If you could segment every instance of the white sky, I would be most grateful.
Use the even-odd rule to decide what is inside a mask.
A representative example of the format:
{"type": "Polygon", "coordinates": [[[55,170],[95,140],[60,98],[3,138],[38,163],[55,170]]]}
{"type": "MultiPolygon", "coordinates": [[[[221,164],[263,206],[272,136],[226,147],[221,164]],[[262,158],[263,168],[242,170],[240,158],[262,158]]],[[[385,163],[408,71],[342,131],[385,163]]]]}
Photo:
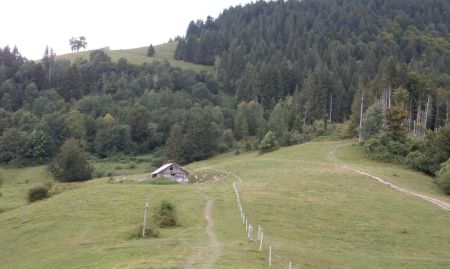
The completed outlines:
{"type": "Polygon", "coordinates": [[[46,45],[53,48],[57,55],[64,54],[70,52],[69,39],[74,36],[85,36],[88,43],[88,49],[94,49],[108,46],[112,49],[124,49],[147,46],[151,43],[155,45],[163,43],[178,35],[183,36],[190,20],[205,19],[209,15],[215,18],[226,8],[240,4],[250,3],[250,0],[111,0],[77,0],[73,1],[61,0],[4,0],[1,4],[2,15],[0,17],[0,47],[16,45],[22,55],[29,59],[41,59],[46,45]]]}

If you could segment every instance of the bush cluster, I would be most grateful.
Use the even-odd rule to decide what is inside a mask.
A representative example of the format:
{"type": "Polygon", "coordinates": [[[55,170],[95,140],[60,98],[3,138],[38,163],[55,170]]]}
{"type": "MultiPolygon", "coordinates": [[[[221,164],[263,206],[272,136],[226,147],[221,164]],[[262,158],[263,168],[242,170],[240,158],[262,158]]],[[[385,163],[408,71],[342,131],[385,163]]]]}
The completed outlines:
{"type": "Polygon", "coordinates": [[[29,189],[28,193],[27,198],[30,203],[48,198],[49,196],[49,188],[51,188],[47,185],[36,185],[29,189]]]}
{"type": "Polygon", "coordinates": [[[399,140],[394,136],[387,132],[382,132],[376,135],[375,135],[364,143],[365,150],[369,157],[373,159],[387,162],[402,163],[407,155],[409,151],[409,145],[403,141],[399,140]]]}
{"type": "Polygon", "coordinates": [[[169,227],[174,227],[179,225],[177,214],[175,206],[171,203],[165,200],[164,199],[156,209],[154,215],[154,220],[157,225],[162,228],[169,227]]]}

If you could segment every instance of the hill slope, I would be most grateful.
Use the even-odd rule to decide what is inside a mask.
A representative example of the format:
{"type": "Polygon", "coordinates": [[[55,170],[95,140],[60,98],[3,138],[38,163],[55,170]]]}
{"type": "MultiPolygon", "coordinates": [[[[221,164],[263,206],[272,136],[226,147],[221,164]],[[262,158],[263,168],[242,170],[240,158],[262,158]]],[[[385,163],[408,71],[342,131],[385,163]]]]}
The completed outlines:
{"type": "MultiPolygon", "coordinates": [[[[163,44],[154,46],[155,50],[155,56],[151,57],[147,57],[147,51],[148,47],[142,47],[130,49],[118,50],[111,50],[107,51],[113,62],[117,62],[121,58],[127,59],[129,63],[137,65],[144,63],[158,61],[162,61],[167,60],[171,66],[175,67],[179,67],[185,69],[192,69],[198,72],[202,71],[206,71],[210,73],[214,73],[215,68],[211,66],[207,66],[198,64],[189,63],[177,60],[175,60],[174,55],[175,49],[177,45],[177,42],[171,42],[163,44]]],[[[81,51],[77,53],[72,53],[60,55],[57,56],[56,59],[66,59],[72,61],[76,60],[77,58],[88,59],[91,51],[81,51]]]]}
{"type": "MultiPolygon", "coordinates": [[[[263,252],[258,252],[258,243],[247,241],[231,184],[233,177],[208,183],[188,185],[171,185],[111,184],[102,179],[85,183],[83,187],[60,194],[47,200],[0,214],[0,268],[78,268],[82,266],[93,268],[179,268],[194,261],[193,269],[208,264],[208,236],[204,230],[206,223],[203,215],[207,200],[212,199],[213,232],[221,249],[213,268],[263,268],[267,266],[269,243],[273,249],[273,268],[286,268],[289,261],[297,268],[446,268],[449,263],[450,233],[450,214],[434,205],[399,192],[368,178],[339,167],[328,155],[339,142],[312,142],[261,155],[252,152],[239,155],[225,154],[206,161],[194,163],[188,167],[191,172],[200,173],[197,169],[219,169],[237,173],[244,181],[238,185],[244,210],[251,224],[263,226],[264,232],[263,252]],[[153,204],[164,198],[176,203],[182,225],[178,228],[163,230],[160,239],[135,240],[130,237],[142,220],[142,208],[146,198],[153,204]]],[[[337,150],[336,155],[341,161],[350,162],[389,176],[407,188],[442,199],[448,199],[430,184],[432,179],[397,166],[389,166],[379,170],[380,164],[360,159],[359,148],[347,145],[337,150]]],[[[138,174],[128,179],[143,177],[138,174]]]]}
{"type": "MultiPolygon", "coordinates": [[[[400,87],[408,91],[410,100],[404,103],[411,103],[412,119],[416,118],[427,102],[427,94],[432,96],[434,106],[439,106],[437,87],[448,93],[450,84],[450,46],[449,1],[441,0],[365,0],[361,1],[343,0],[339,1],[321,0],[261,1],[224,10],[218,18],[204,21],[191,22],[187,28],[186,37],[179,42],[176,52],[176,59],[205,64],[219,63],[219,77],[228,91],[235,94],[239,101],[257,100],[262,103],[265,109],[272,109],[281,98],[294,95],[293,101],[297,103],[297,112],[307,122],[322,119],[325,114],[334,120],[345,121],[351,113],[356,113],[354,103],[358,102],[359,91],[365,91],[365,102],[369,104],[383,98],[393,99],[393,92],[400,87]]],[[[431,128],[444,125],[441,118],[427,124],[431,128]]],[[[438,115],[443,108],[433,109],[433,114],[438,115]]]]}

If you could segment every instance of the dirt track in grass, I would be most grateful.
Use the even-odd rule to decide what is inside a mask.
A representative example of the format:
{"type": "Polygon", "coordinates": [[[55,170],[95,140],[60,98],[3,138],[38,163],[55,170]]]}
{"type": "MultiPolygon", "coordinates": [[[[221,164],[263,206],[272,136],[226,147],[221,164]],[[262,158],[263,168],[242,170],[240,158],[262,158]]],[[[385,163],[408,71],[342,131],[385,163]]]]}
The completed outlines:
{"type": "Polygon", "coordinates": [[[214,232],[214,221],[212,217],[212,213],[213,203],[212,199],[209,199],[204,209],[204,216],[206,220],[205,234],[207,235],[208,239],[208,244],[200,249],[195,250],[189,262],[188,262],[181,267],[183,269],[199,268],[206,269],[214,268],[213,267],[217,260],[220,256],[222,252],[222,248],[220,243],[217,238],[216,234],[214,232]]]}
{"type": "Polygon", "coordinates": [[[329,153],[330,158],[339,166],[345,169],[350,170],[358,174],[366,176],[376,180],[381,183],[386,185],[396,190],[421,199],[429,202],[445,210],[450,211],[450,204],[444,201],[410,190],[396,184],[392,183],[392,180],[378,176],[372,173],[359,169],[352,165],[347,164],[337,159],[335,155],[336,151],[339,147],[344,144],[340,144],[335,146],[329,153]]]}

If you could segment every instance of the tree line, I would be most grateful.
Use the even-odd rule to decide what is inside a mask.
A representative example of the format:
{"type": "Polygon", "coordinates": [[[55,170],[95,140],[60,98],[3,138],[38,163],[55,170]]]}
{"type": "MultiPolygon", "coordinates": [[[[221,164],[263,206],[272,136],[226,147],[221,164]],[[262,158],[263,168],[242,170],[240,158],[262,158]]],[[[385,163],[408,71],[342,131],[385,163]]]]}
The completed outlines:
{"type": "MultiPolygon", "coordinates": [[[[450,153],[446,146],[450,92],[450,31],[446,18],[450,3],[441,0],[347,1],[304,0],[294,1],[258,2],[225,10],[219,17],[190,23],[184,38],[178,37],[175,57],[181,60],[217,66],[218,75],[171,67],[167,61],[132,65],[122,58],[113,63],[105,50],[92,51],[88,60],[77,59],[73,62],[57,60],[52,50],[47,48],[41,61],[35,62],[22,57],[16,48],[0,48],[0,162],[6,164],[37,162],[45,162],[53,158],[66,140],[77,139],[80,147],[91,155],[103,158],[119,154],[139,154],[153,152],[161,162],[170,159],[183,163],[204,159],[217,153],[232,149],[236,151],[260,149],[264,152],[274,148],[304,142],[314,136],[327,134],[331,123],[349,122],[348,136],[361,135],[362,141],[366,141],[368,152],[382,154],[372,157],[386,160],[395,159],[434,175],[450,153]],[[430,154],[436,157],[430,162],[430,154]],[[426,152],[432,148],[440,150],[426,152]]],[[[155,49],[150,44],[149,56],[155,49]]]]}
{"type": "Polygon", "coordinates": [[[404,102],[408,113],[408,127],[420,136],[422,129],[440,129],[448,119],[450,76],[450,34],[447,14],[450,7],[449,1],[437,0],[416,1],[406,0],[382,1],[375,0],[353,1],[306,0],[302,1],[268,1],[263,1],[227,9],[216,19],[209,17],[205,21],[199,20],[189,24],[184,38],[180,38],[175,55],[177,59],[201,64],[216,65],[225,90],[236,97],[238,101],[256,101],[262,104],[265,110],[270,111],[279,101],[299,91],[302,98],[299,108],[303,121],[310,124],[326,115],[330,121],[343,121],[353,115],[352,121],[357,122],[357,114],[354,110],[363,91],[367,91],[366,108],[377,99],[382,99],[386,103],[393,99],[395,94],[405,94],[404,102]]]}

